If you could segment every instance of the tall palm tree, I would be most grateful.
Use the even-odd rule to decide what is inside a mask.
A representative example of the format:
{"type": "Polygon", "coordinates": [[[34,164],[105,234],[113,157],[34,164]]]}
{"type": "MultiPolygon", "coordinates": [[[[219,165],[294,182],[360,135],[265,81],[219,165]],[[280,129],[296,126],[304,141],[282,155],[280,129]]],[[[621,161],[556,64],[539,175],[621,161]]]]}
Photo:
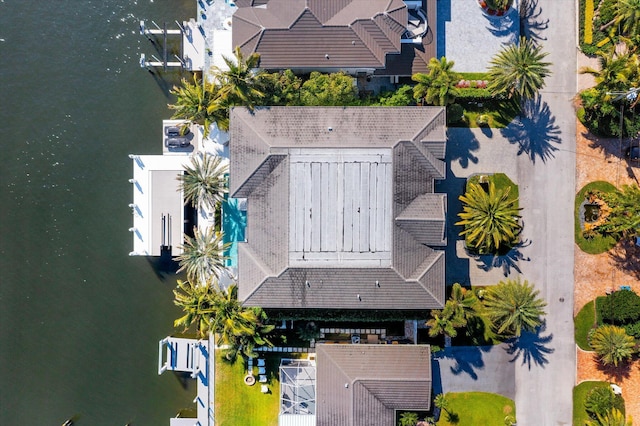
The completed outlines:
{"type": "Polygon", "coordinates": [[[174,86],[170,93],[176,96],[176,102],[167,106],[174,111],[172,118],[177,119],[183,119],[203,126],[206,136],[212,123],[216,123],[223,122],[226,116],[228,121],[228,113],[211,107],[215,103],[218,87],[212,84],[201,81],[194,75],[193,83],[183,78],[180,86],[174,86]]]}
{"type": "Polygon", "coordinates": [[[177,272],[186,271],[187,279],[196,284],[209,285],[215,279],[216,283],[225,269],[225,260],[224,251],[228,249],[230,243],[223,243],[223,234],[214,232],[213,227],[207,227],[204,231],[200,231],[197,227],[194,227],[194,238],[184,235],[184,243],[181,247],[183,252],[177,257],[180,267],[177,272]]]}
{"type": "Polygon", "coordinates": [[[544,79],[551,73],[549,68],[551,63],[542,61],[549,54],[542,52],[542,46],[536,46],[531,40],[521,37],[519,44],[512,44],[506,47],[491,60],[488,72],[489,80],[487,87],[494,95],[505,93],[509,97],[519,101],[533,99],[539,90],[544,87],[544,79]]]}
{"type": "Polygon", "coordinates": [[[245,58],[238,45],[236,46],[233,58],[223,56],[223,59],[228,69],[224,70],[216,67],[214,69],[216,82],[219,87],[217,97],[222,105],[233,106],[244,106],[252,110],[265,95],[260,87],[260,76],[261,72],[257,70],[260,59],[259,53],[253,53],[245,58]]]}
{"type": "Polygon", "coordinates": [[[184,315],[174,321],[174,327],[179,328],[183,328],[185,331],[195,324],[196,331],[199,337],[205,336],[209,332],[211,324],[211,317],[215,312],[216,299],[217,295],[214,289],[208,285],[200,285],[187,281],[177,280],[177,288],[173,290],[175,298],[174,303],[183,310],[184,315]]]}
{"type": "Polygon", "coordinates": [[[631,358],[635,352],[635,341],[633,337],[626,334],[625,328],[611,325],[603,325],[594,330],[591,335],[589,343],[593,350],[598,354],[600,362],[605,365],[612,365],[617,366],[620,362],[625,361],[631,358]]]}
{"type": "Polygon", "coordinates": [[[465,228],[459,235],[465,237],[466,245],[483,253],[493,253],[504,247],[509,247],[515,243],[521,228],[518,213],[520,209],[517,207],[518,199],[509,197],[510,187],[503,191],[496,189],[494,182],[490,182],[487,193],[479,184],[470,183],[465,194],[459,197],[463,204],[463,211],[457,215],[462,219],[455,224],[465,228]]]}
{"type": "Polygon", "coordinates": [[[528,281],[512,280],[502,281],[488,289],[483,300],[486,312],[498,334],[508,337],[519,337],[523,331],[533,331],[542,324],[542,316],[546,314],[543,309],[546,305],[545,301],[538,297],[539,293],[528,281]]]}
{"type": "Polygon", "coordinates": [[[227,345],[223,355],[230,361],[234,361],[238,355],[242,354],[248,357],[256,357],[255,349],[259,346],[274,346],[267,336],[275,329],[274,325],[266,324],[267,316],[260,307],[243,307],[237,297],[237,288],[235,284],[228,287],[227,291],[217,299],[215,317],[211,319],[211,328],[218,336],[218,345],[227,345]]]}
{"type": "Polygon", "coordinates": [[[224,194],[228,192],[227,183],[228,164],[223,161],[222,157],[212,156],[204,152],[202,155],[195,155],[191,156],[190,165],[185,166],[185,172],[177,177],[180,183],[179,188],[184,194],[185,203],[190,202],[195,208],[202,207],[210,209],[214,209],[217,203],[221,202],[224,198],[224,194]]]}
{"type": "Polygon", "coordinates": [[[425,100],[428,104],[440,106],[444,106],[453,103],[458,93],[456,85],[460,79],[460,75],[453,71],[454,61],[447,61],[445,57],[440,58],[442,59],[431,58],[428,65],[428,74],[417,73],[412,76],[412,80],[418,83],[414,88],[414,98],[418,101],[425,100]]]}
{"type": "MultiPolygon", "coordinates": [[[[636,54],[628,52],[623,54],[618,54],[614,45],[608,49],[599,51],[595,54],[598,56],[598,68],[587,67],[583,67],[578,71],[582,74],[588,74],[593,75],[596,83],[596,88],[604,93],[609,92],[626,91],[630,87],[637,83],[640,72],[640,64],[636,54]]],[[[611,96],[609,95],[607,101],[610,101],[611,96]]]]}
{"type": "Polygon", "coordinates": [[[625,416],[619,409],[615,408],[605,414],[597,414],[595,419],[590,419],[586,421],[585,426],[633,426],[633,421],[630,415],[629,419],[625,419],[625,416]]]}

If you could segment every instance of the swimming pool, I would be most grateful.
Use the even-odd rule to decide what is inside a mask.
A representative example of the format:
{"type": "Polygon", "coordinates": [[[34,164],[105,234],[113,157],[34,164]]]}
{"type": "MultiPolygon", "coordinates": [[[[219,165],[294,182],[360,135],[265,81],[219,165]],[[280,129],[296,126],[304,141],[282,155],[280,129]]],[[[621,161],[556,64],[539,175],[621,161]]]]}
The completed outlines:
{"type": "Polygon", "coordinates": [[[227,258],[225,262],[227,267],[237,267],[237,241],[245,242],[245,232],[247,220],[246,203],[246,199],[226,198],[222,205],[222,227],[224,235],[223,238],[224,243],[231,243],[228,249],[223,253],[227,258]]]}

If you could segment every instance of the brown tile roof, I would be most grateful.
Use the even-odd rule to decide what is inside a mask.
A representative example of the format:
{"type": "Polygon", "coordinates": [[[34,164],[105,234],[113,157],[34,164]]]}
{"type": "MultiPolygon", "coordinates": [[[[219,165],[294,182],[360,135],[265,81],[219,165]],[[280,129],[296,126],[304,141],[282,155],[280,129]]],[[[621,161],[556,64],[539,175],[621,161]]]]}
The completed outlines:
{"type": "Polygon", "coordinates": [[[319,344],[316,348],[317,376],[316,383],[316,393],[317,409],[316,420],[318,426],[368,426],[372,425],[389,426],[395,425],[395,410],[409,410],[428,411],[430,407],[432,378],[431,373],[430,350],[429,345],[337,345],[319,344]]]}
{"type": "Polygon", "coordinates": [[[240,47],[245,55],[258,51],[261,56],[260,67],[267,69],[304,68],[308,69],[327,68],[339,69],[350,68],[384,68],[386,55],[401,53],[401,35],[405,32],[408,19],[407,8],[402,0],[271,0],[252,7],[245,7],[249,2],[238,2],[239,9],[233,14],[233,25],[232,44],[240,47]]]}
{"type": "MultiPolygon", "coordinates": [[[[441,307],[444,302],[444,252],[433,248],[443,246],[446,198],[441,194],[433,194],[434,180],[444,178],[445,130],[445,110],[439,107],[265,107],[251,112],[244,108],[234,108],[231,113],[231,139],[230,192],[233,196],[248,198],[246,242],[238,244],[239,297],[248,305],[276,308],[403,309],[432,309],[441,307]],[[311,148],[326,155],[351,155],[355,162],[366,149],[374,148],[374,152],[389,152],[391,164],[389,214],[376,217],[388,217],[390,265],[374,267],[360,261],[339,264],[335,262],[320,266],[303,261],[292,265],[290,256],[290,211],[291,195],[290,156],[311,148]]],[[[309,215],[322,213],[312,208],[309,215]]]]}

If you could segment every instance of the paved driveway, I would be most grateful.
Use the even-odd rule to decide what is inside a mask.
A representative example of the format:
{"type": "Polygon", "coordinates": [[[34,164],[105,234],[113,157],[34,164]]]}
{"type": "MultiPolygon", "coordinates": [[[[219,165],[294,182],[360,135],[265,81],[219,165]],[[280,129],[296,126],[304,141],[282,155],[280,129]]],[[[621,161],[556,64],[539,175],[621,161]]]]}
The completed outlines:
{"type": "MultiPolygon", "coordinates": [[[[449,129],[448,161],[450,167],[448,179],[438,185],[438,189],[449,193],[448,209],[450,213],[447,277],[448,284],[457,281],[474,285],[492,284],[505,277],[521,275],[534,284],[548,303],[545,328],[534,334],[525,334],[513,352],[520,360],[510,364],[493,354],[506,368],[514,368],[516,409],[519,425],[570,425],[572,421],[572,391],[575,381],[575,348],[573,328],[573,261],[574,257],[573,206],[575,182],[575,114],[571,103],[576,90],[575,2],[571,0],[556,0],[543,3],[529,0],[534,10],[527,28],[530,36],[543,44],[553,71],[539,99],[529,104],[526,113],[505,129],[480,130],[449,129]],[[451,224],[461,207],[456,198],[463,191],[464,177],[474,173],[504,171],[519,184],[523,221],[523,245],[510,257],[497,259],[498,264],[488,264],[486,259],[468,259],[455,243],[458,231],[451,224]]],[[[441,368],[443,388],[448,383],[453,388],[464,389],[465,383],[460,381],[462,376],[441,368]]],[[[490,369],[474,373],[490,381],[501,381],[501,371],[495,371],[496,377],[490,377],[490,369]]]]}

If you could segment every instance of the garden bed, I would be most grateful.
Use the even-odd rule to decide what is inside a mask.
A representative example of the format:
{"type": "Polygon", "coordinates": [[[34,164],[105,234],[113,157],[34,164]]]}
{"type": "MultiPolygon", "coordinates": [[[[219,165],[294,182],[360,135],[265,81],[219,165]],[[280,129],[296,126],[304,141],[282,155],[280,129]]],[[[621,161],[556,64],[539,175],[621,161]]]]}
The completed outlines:
{"type": "Polygon", "coordinates": [[[581,225],[582,221],[581,216],[581,208],[588,192],[594,190],[606,193],[610,193],[616,191],[616,187],[606,181],[595,181],[584,186],[577,194],[575,200],[574,220],[575,224],[575,241],[581,250],[590,254],[596,254],[603,253],[614,247],[617,242],[615,238],[610,235],[605,235],[597,234],[588,239],[583,236],[583,232],[581,225]]]}
{"type": "Polygon", "coordinates": [[[573,425],[584,425],[586,421],[590,419],[586,411],[584,403],[587,395],[592,389],[600,387],[605,388],[609,386],[610,383],[598,381],[585,381],[574,387],[573,394],[573,425]]]}

